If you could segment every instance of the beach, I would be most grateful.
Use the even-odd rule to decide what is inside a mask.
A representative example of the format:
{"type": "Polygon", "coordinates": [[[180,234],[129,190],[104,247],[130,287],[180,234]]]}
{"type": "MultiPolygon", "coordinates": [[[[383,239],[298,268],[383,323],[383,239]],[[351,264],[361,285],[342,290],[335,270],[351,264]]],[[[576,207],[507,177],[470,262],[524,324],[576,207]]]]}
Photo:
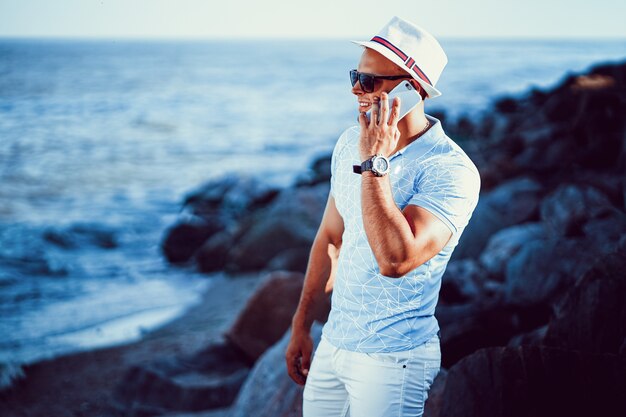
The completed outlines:
{"type": "MultiPolygon", "coordinates": [[[[24,368],[25,378],[17,382],[11,389],[0,394],[0,401],[4,416],[58,417],[73,416],[115,416],[119,414],[110,406],[114,401],[113,392],[130,366],[145,364],[159,358],[191,354],[211,343],[219,341],[224,333],[232,324],[238,313],[262,280],[258,273],[226,277],[203,294],[201,303],[187,311],[183,316],[147,334],[138,342],[62,356],[51,360],[42,361],[24,368]]],[[[219,416],[222,411],[218,410],[201,414],[203,416],[219,416]]]]}

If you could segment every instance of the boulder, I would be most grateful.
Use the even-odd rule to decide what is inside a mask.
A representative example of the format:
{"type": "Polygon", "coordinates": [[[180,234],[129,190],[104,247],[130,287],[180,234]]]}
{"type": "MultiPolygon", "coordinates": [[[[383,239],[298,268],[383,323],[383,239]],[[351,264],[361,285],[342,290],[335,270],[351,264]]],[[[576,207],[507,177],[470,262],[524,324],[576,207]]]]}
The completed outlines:
{"type": "MultiPolygon", "coordinates": [[[[222,231],[228,232],[230,237],[241,220],[257,208],[265,206],[277,195],[278,191],[254,177],[229,175],[212,180],[185,195],[184,201],[180,216],[176,224],[166,230],[161,246],[165,256],[171,263],[183,263],[189,261],[204,244],[213,236],[222,231]]],[[[215,271],[223,266],[223,253],[219,252],[216,257],[210,249],[216,249],[215,241],[200,253],[201,261],[200,269],[206,272],[215,271]]]]}
{"type": "Polygon", "coordinates": [[[311,247],[314,237],[312,230],[304,225],[300,226],[297,220],[286,215],[280,216],[267,215],[257,215],[249,222],[242,225],[245,230],[240,240],[234,243],[228,258],[228,271],[232,273],[240,273],[265,269],[273,258],[285,251],[294,249],[305,250],[311,247]]]}
{"type": "Polygon", "coordinates": [[[298,187],[316,185],[322,183],[327,183],[330,181],[331,173],[331,160],[332,152],[330,153],[325,153],[314,158],[313,162],[307,171],[303,173],[296,179],[295,186],[298,187]]]}
{"type": "Polygon", "coordinates": [[[525,243],[507,264],[505,278],[505,299],[508,304],[519,306],[531,306],[537,304],[553,304],[558,302],[569,288],[573,287],[580,276],[591,267],[599,253],[598,248],[585,239],[551,239],[535,240],[525,243]]]}
{"type": "Polygon", "coordinates": [[[183,206],[185,211],[189,211],[196,215],[209,220],[216,218],[231,227],[232,222],[253,211],[270,203],[278,195],[278,190],[254,176],[230,173],[221,177],[211,180],[185,195],[183,206]]]}
{"type": "Polygon", "coordinates": [[[477,258],[484,249],[490,237],[496,232],[507,227],[536,219],[542,191],[542,186],[537,182],[529,178],[518,178],[500,185],[491,191],[480,196],[479,201],[470,221],[463,233],[458,244],[453,253],[452,259],[477,258]]]}
{"type": "Polygon", "coordinates": [[[233,402],[250,369],[250,363],[237,348],[227,343],[216,343],[196,354],[178,358],[171,358],[155,361],[146,365],[136,365],[130,368],[116,389],[114,394],[116,401],[115,407],[123,411],[125,415],[159,415],[169,410],[182,411],[197,411],[225,407],[233,402]]]}
{"type": "Polygon", "coordinates": [[[180,221],[166,230],[165,235],[161,244],[162,250],[168,261],[172,263],[183,263],[189,261],[197,251],[209,237],[223,229],[223,225],[214,220],[208,221],[196,217],[180,221]]]}
{"type": "Polygon", "coordinates": [[[282,270],[295,271],[305,273],[307,269],[310,256],[311,248],[309,247],[302,247],[298,248],[294,248],[283,251],[277,255],[269,262],[268,267],[269,270],[282,270]]]}
{"type": "MultiPolygon", "coordinates": [[[[302,399],[303,387],[294,382],[288,375],[285,360],[285,354],[291,335],[291,330],[288,330],[280,340],[263,354],[259,359],[245,382],[231,410],[231,417],[298,417],[302,415],[302,399]]],[[[315,350],[321,338],[322,325],[315,320],[311,329],[311,335],[313,339],[315,350]]]]}
{"type": "Polygon", "coordinates": [[[537,216],[537,210],[542,192],[542,186],[536,181],[527,177],[521,177],[509,181],[500,185],[489,193],[483,198],[488,205],[496,210],[497,212],[506,216],[512,224],[519,224],[537,216]]]}
{"type": "Polygon", "coordinates": [[[546,345],[595,353],[610,353],[626,355],[626,273],[626,248],[622,247],[618,251],[600,259],[589,269],[578,283],[568,293],[562,305],[550,322],[545,341],[546,345]]]}
{"type": "Polygon", "coordinates": [[[532,345],[536,346],[543,345],[546,333],[547,333],[548,326],[547,324],[539,327],[529,332],[517,335],[511,338],[506,346],[513,347],[518,347],[524,345],[532,345]]]}
{"type": "Polygon", "coordinates": [[[626,358],[608,354],[598,355],[539,346],[523,346],[518,348],[496,347],[481,349],[464,358],[448,370],[443,388],[429,399],[439,407],[427,405],[428,417],[476,417],[559,416],[575,417],[600,416],[617,416],[626,415],[626,398],[623,394],[626,390],[626,358]]]}
{"type": "Polygon", "coordinates": [[[481,306],[476,303],[467,303],[451,305],[440,304],[436,307],[435,316],[439,323],[441,334],[442,367],[448,368],[465,356],[480,348],[488,346],[495,346],[504,344],[514,335],[520,332],[519,325],[515,311],[511,308],[499,304],[485,305],[481,306]]]}
{"type": "Polygon", "coordinates": [[[487,244],[485,249],[480,256],[480,263],[489,274],[493,277],[503,279],[505,271],[506,265],[510,258],[517,253],[524,244],[531,241],[545,238],[545,232],[543,224],[539,222],[531,222],[509,227],[501,230],[492,235],[487,244]]]}
{"type": "Polygon", "coordinates": [[[585,223],[591,219],[602,218],[616,212],[617,210],[605,195],[593,188],[588,186],[562,185],[544,199],[541,204],[540,211],[542,221],[546,224],[548,232],[553,236],[560,236],[569,237],[582,235],[582,229],[585,223]]]}
{"type": "Polygon", "coordinates": [[[476,261],[468,259],[464,260],[449,262],[442,278],[442,282],[439,294],[439,301],[446,304],[458,304],[467,302],[475,299],[481,295],[482,291],[483,280],[485,275],[476,261]]]}
{"type": "Polygon", "coordinates": [[[276,271],[264,276],[264,281],[249,300],[231,328],[226,332],[225,337],[242,351],[251,362],[255,362],[267,349],[278,341],[288,329],[299,302],[305,275],[297,272],[276,271]]]}
{"type": "Polygon", "coordinates": [[[592,243],[601,253],[609,253],[615,250],[619,245],[619,241],[626,239],[626,214],[620,211],[616,211],[604,217],[591,219],[586,222],[582,228],[582,232],[586,240],[592,243]]]}
{"type": "Polygon", "coordinates": [[[228,262],[230,251],[234,243],[234,233],[227,231],[222,231],[213,235],[208,239],[204,243],[195,253],[194,258],[201,272],[214,272],[224,269],[228,262]]]}
{"type": "Polygon", "coordinates": [[[466,259],[476,259],[481,253],[491,236],[496,232],[509,226],[506,217],[493,208],[485,201],[481,197],[478,202],[476,207],[469,222],[460,238],[459,242],[451,256],[451,261],[466,259]]]}
{"type": "Polygon", "coordinates": [[[448,370],[444,368],[441,368],[428,391],[428,396],[425,403],[423,417],[440,416],[442,405],[443,407],[442,400],[445,387],[445,383],[447,378],[448,370]]]}
{"type": "Polygon", "coordinates": [[[230,253],[228,264],[233,272],[238,272],[263,269],[276,256],[283,251],[293,249],[310,250],[322,218],[329,192],[329,184],[323,183],[315,186],[283,190],[267,209],[255,212],[247,221],[241,224],[239,236],[230,253]]]}

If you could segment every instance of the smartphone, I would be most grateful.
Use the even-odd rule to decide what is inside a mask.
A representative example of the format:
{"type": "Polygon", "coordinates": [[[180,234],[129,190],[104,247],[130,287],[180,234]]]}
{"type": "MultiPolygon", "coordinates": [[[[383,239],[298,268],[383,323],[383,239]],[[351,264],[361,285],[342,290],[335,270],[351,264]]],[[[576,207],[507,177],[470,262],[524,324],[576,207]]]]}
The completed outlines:
{"type": "MultiPolygon", "coordinates": [[[[422,99],[418,91],[413,87],[409,81],[401,81],[393,90],[388,93],[389,110],[387,122],[390,116],[394,98],[399,96],[401,101],[400,106],[399,120],[408,114],[422,99]]],[[[366,114],[369,121],[370,119],[370,109],[366,114]]],[[[379,106],[379,113],[382,107],[383,106],[379,106]]]]}

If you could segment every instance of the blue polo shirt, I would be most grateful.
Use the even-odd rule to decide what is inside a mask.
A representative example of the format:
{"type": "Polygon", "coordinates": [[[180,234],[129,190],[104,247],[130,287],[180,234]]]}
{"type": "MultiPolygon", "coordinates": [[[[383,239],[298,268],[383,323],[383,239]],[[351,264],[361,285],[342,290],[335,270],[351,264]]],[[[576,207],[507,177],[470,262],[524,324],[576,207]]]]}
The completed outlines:
{"type": "Polygon", "coordinates": [[[361,209],[361,175],[353,173],[353,166],[361,163],[359,151],[360,126],[349,127],[337,141],[331,157],[331,193],[345,225],[331,300],[332,308],[321,335],[336,347],[359,352],[391,352],[412,349],[423,343],[439,331],[439,326],[434,314],[442,277],[452,253],[477,204],[480,186],[480,178],[477,168],[463,150],[444,133],[440,121],[430,115],[426,115],[433,125],[425,134],[391,156],[389,178],[395,203],[401,211],[409,204],[423,207],[439,218],[452,231],[452,237],[442,251],[426,262],[400,278],[394,278],[382,275],[365,233],[361,209]]]}

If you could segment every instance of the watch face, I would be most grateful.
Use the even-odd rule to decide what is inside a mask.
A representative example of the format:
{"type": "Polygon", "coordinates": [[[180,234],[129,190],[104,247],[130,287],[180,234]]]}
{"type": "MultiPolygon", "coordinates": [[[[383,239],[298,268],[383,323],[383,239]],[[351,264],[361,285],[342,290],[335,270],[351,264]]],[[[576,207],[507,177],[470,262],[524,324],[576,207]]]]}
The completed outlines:
{"type": "Polygon", "coordinates": [[[385,158],[379,157],[375,158],[373,162],[373,166],[375,170],[381,173],[383,173],[387,171],[389,167],[389,163],[388,162],[385,158]]]}

